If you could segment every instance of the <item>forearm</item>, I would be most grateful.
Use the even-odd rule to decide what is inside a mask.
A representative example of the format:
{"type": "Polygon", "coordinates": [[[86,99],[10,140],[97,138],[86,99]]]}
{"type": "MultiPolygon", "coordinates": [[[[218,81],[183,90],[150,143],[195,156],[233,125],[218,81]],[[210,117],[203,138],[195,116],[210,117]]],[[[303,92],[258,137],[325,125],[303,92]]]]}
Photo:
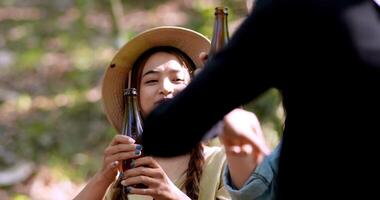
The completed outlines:
{"type": "Polygon", "coordinates": [[[253,172],[256,168],[257,165],[253,160],[251,156],[241,156],[227,155],[227,165],[230,173],[231,179],[232,182],[237,189],[238,189],[242,188],[253,172]]]}
{"type": "MultiPolygon", "coordinates": [[[[233,199],[253,199],[257,200],[266,199],[276,199],[277,176],[278,170],[278,163],[281,144],[279,144],[277,148],[258,165],[255,168],[251,173],[246,181],[245,181],[243,186],[239,188],[233,181],[230,166],[226,166],[224,174],[224,179],[226,187],[233,199]]],[[[244,163],[235,162],[235,164],[238,163],[237,167],[244,167],[244,163]]],[[[242,168],[238,169],[242,171],[242,168]]]]}
{"type": "Polygon", "coordinates": [[[90,180],[84,188],[74,199],[75,200],[85,200],[89,199],[96,200],[102,200],[104,196],[107,189],[111,183],[109,181],[105,181],[103,177],[99,174],[96,174],[95,176],[90,179],[90,180]]]}

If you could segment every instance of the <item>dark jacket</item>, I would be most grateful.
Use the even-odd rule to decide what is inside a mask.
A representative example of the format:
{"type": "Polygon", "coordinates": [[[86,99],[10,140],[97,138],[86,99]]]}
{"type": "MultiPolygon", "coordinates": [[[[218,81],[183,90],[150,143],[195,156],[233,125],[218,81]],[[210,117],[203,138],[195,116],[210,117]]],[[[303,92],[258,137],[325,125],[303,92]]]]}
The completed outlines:
{"type": "Polygon", "coordinates": [[[286,111],[286,118],[282,149],[280,158],[278,191],[280,199],[305,199],[303,194],[324,198],[328,195],[334,199],[348,193],[352,198],[356,194],[360,194],[362,199],[374,192],[367,181],[378,173],[379,165],[373,160],[377,156],[378,136],[380,129],[380,11],[376,4],[369,0],[259,0],[253,12],[244,22],[233,36],[225,49],[215,56],[206,64],[205,68],[184,91],[171,101],[160,106],[146,119],[143,140],[145,153],[160,156],[171,156],[188,152],[203,136],[206,131],[232,109],[257,97],[265,91],[273,87],[279,89],[283,96],[283,104],[286,111]]]}

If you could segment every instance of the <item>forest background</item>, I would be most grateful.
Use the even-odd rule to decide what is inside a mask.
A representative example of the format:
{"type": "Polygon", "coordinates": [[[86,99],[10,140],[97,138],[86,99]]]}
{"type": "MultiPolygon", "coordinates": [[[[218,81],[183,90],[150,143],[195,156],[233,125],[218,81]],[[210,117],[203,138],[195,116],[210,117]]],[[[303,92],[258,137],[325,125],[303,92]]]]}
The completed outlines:
{"type": "MultiPolygon", "coordinates": [[[[215,7],[222,5],[229,7],[229,30],[231,36],[247,14],[246,0],[98,0],[0,0],[0,200],[47,199],[71,199],[83,187],[86,182],[101,166],[103,151],[116,133],[107,120],[102,109],[100,87],[102,75],[118,48],[138,33],[149,28],[164,25],[174,25],[193,29],[211,38],[212,33],[215,7]]],[[[257,114],[263,126],[267,141],[272,148],[278,143],[282,130],[284,115],[278,91],[273,89],[264,94],[260,99],[243,106],[257,114]]],[[[262,74],[259,76],[271,76],[271,74],[262,74]]]]}

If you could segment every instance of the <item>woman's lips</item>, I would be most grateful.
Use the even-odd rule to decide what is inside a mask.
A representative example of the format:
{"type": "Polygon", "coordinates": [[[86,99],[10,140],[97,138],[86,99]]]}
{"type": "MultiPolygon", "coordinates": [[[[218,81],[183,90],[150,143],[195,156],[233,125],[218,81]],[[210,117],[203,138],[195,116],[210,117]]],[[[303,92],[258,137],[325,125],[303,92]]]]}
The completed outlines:
{"type": "Polygon", "coordinates": [[[158,105],[164,102],[166,102],[170,100],[170,98],[164,98],[162,99],[161,99],[155,102],[156,105],[158,105]]]}

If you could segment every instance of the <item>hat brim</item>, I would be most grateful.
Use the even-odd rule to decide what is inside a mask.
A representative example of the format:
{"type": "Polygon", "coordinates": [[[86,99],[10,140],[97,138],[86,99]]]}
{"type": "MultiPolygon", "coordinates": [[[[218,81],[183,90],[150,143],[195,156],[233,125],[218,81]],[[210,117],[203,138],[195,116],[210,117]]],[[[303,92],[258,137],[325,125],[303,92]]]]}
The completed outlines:
{"type": "Polygon", "coordinates": [[[154,47],[165,46],[169,46],[174,47],[182,51],[189,56],[197,67],[203,66],[202,62],[199,58],[200,52],[208,52],[210,48],[210,41],[203,35],[192,30],[181,27],[173,26],[161,26],[143,32],[138,35],[125,44],[116,54],[107,68],[103,77],[102,86],[102,100],[104,109],[108,119],[117,132],[121,134],[124,110],[123,90],[125,87],[128,80],[128,75],[134,63],[141,54],[154,47]]]}

